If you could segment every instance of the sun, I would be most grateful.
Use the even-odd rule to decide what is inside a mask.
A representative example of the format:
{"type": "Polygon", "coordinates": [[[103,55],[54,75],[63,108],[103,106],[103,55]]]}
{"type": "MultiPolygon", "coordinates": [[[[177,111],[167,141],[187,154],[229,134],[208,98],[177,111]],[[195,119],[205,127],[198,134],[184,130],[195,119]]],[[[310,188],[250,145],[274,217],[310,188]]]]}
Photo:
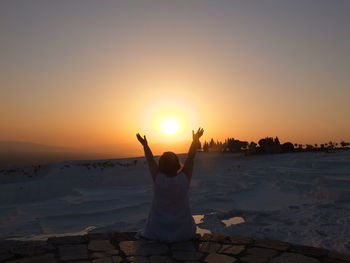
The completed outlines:
{"type": "Polygon", "coordinates": [[[172,135],[176,134],[179,130],[180,126],[177,120],[173,119],[166,119],[162,121],[160,125],[160,129],[166,134],[168,135],[172,135]]]}

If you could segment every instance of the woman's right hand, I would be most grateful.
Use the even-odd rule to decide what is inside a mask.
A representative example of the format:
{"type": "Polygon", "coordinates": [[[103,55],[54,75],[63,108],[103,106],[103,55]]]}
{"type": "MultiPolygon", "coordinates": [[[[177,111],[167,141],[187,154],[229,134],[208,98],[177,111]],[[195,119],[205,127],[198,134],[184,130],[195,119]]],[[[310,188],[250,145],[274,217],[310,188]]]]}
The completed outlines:
{"type": "Polygon", "coordinates": [[[144,146],[146,146],[148,144],[147,141],[145,134],[142,139],[141,135],[138,133],[137,132],[136,136],[139,142],[144,146]]]}
{"type": "Polygon", "coordinates": [[[199,141],[200,138],[203,134],[204,133],[204,129],[203,128],[199,128],[196,133],[192,130],[192,133],[193,141],[199,141]]]}

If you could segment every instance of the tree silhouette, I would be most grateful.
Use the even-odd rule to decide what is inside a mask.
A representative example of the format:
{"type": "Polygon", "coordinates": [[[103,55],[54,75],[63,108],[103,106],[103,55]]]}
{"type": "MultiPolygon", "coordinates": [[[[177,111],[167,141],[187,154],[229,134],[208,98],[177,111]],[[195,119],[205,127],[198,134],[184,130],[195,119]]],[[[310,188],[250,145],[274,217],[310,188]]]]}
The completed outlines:
{"type": "Polygon", "coordinates": [[[208,142],[205,141],[203,146],[203,150],[204,152],[208,152],[209,148],[209,146],[208,142]]]}
{"type": "Polygon", "coordinates": [[[294,150],[294,146],[291,142],[287,142],[283,144],[282,145],[282,151],[285,152],[293,152],[294,150]]]}
{"type": "Polygon", "coordinates": [[[347,148],[350,144],[349,142],[341,141],[339,144],[335,142],[330,141],[326,143],[322,144],[305,144],[305,145],[296,143],[288,142],[281,144],[279,138],[276,136],[275,138],[271,137],[266,137],[259,140],[258,144],[253,141],[249,143],[246,141],[242,141],[231,137],[227,138],[223,141],[215,140],[212,137],[209,142],[205,141],[201,149],[205,152],[244,152],[249,155],[252,154],[270,154],[284,152],[291,152],[295,151],[299,152],[312,151],[316,151],[338,148],[336,147],[340,144],[342,148],[347,148]]]}

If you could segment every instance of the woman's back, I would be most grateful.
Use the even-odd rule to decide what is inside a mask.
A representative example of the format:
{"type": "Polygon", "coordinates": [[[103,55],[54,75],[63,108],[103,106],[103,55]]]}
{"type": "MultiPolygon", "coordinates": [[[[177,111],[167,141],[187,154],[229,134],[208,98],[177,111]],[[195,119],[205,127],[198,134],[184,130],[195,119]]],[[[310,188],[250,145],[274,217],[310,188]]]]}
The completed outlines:
{"type": "Polygon", "coordinates": [[[159,173],[154,180],[154,192],[151,209],[149,215],[146,226],[142,234],[145,237],[149,239],[164,241],[178,241],[192,238],[195,234],[196,227],[192,216],[190,210],[188,194],[189,186],[189,182],[184,173],[180,172],[177,176],[171,177],[166,176],[164,173],[159,173]]]}

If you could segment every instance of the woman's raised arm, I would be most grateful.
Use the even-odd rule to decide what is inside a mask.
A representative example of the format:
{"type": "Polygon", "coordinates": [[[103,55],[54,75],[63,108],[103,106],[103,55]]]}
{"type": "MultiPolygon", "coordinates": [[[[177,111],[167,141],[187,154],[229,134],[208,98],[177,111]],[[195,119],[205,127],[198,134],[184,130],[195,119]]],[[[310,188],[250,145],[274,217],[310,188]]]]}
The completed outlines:
{"type": "Polygon", "coordinates": [[[147,161],[149,169],[151,175],[153,180],[155,180],[156,175],[158,171],[158,166],[155,160],[152,152],[149,146],[145,135],[142,139],[141,134],[137,133],[136,136],[138,140],[142,145],[144,149],[145,157],[147,161]]]}
{"type": "Polygon", "coordinates": [[[204,131],[202,128],[199,128],[197,132],[195,134],[193,130],[192,131],[192,137],[193,139],[189,150],[188,155],[185,162],[182,170],[190,181],[192,177],[194,161],[195,156],[198,149],[200,145],[200,141],[199,140],[202,135],[203,135],[204,131]]]}

